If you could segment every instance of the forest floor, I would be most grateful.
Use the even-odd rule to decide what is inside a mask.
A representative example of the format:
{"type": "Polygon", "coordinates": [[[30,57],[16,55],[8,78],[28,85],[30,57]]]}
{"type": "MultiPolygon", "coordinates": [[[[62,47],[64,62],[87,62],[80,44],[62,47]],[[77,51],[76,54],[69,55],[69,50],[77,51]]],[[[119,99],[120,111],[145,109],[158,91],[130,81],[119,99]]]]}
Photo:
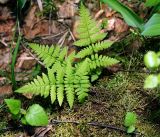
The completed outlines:
{"type": "MultiPolygon", "coordinates": [[[[160,137],[159,124],[160,120],[159,113],[160,102],[158,89],[154,90],[144,90],[143,87],[145,77],[148,73],[143,64],[143,56],[146,50],[151,49],[150,45],[152,42],[152,48],[158,46],[159,39],[145,42],[138,36],[133,33],[131,28],[125,23],[119,14],[109,8],[105,5],[100,5],[98,1],[94,0],[87,0],[86,5],[95,19],[100,22],[103,20],[108,19],[108,26],[104,27],[104,31],[108,34],[107,39],[116,41],[112,48],[109,50],[109,54],[120,60],[119,64],[109,68],[105,68],[99,79],[92,85],[88,99],[82,104],[75,102],[74,108],[70,110],[66,102],[61,108],[57,104],[51,105],[49,99],[37,97],[16,95],[12,89],[11,73],[12,51],[15,47],[17,38],[13,39],[14,34],[16,34],[15,27],[16,21],[15,12],[12,3],[0,4],[0,137],[48,137],[99,137],[160,137]],[[43,106],[49,115],[50,124],[46,127],[33,128],[29,127],[22,127],[17,123],[13,122],[7,108],[4,104],[4,98],[13,97],[21,97],[25,107],[35,102],[43,106]],[[136,132],[132,134],[127,134],[124,125],[124,118],[127,111],[134,111],[138,116],[138,121],[136,125],[136,132]],[[144,44],[148,47],[144,50],[144,44]]],[[[76,31],[76,29],[79,17],[78,15],[77,0],[65,0],[65,2],[55,1],[55,6],[59,10],[50,12],[45,6],[42,12],[41,7],[37,2],[27,3],[26,6],[20,14],[21,22],[19,30],[23,36],[15,67],[16,80],[19,86],[23,85],[34,78],[36,75],[40,75],[42,71],[45,71],[43,66],[41,66],[40,62],[27,46],[28,43],[52,44],[67,45],[71,51],[75,50],[73,43],[78,37],[76,31]]],[[[138,2],[138,0],[127,2],[123,0],[122,2],[131,8],[143,18],[147,17],[147,10],[145,10],[144,5],[138,2]]]]}

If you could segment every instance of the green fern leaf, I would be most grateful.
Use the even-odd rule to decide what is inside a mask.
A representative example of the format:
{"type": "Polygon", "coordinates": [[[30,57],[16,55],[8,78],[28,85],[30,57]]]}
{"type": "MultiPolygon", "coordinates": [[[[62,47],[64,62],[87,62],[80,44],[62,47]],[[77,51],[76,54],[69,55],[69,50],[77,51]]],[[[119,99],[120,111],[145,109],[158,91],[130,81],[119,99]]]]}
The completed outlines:
{"type": "Polygon", "coordinates": [[[56,93],[57,95],[56,90],[56,85],[52,85],[50,91],[51,103],[53,104],[55,102],[56,98],[56,93]]]}
{"type": "Polygon", "coordinates": [[[82,4],[80,8],[80,23],[78,28],[77,29],[79,36],[80,40],[79,40],[75,42],[74,41],[74,45],[79,46],[86,46],[94,43],[103,39],[107,35],[105,34],[100,32],[100,27],[96,25],[98,24],[91,18],[89,11],[85,8],[83,4],[82,4]]]}
{"type": "Polygon", "coordinates": [[[45,74],[42,74],[42,77],[38,76],[37,77],[37,78],[33,80],[34,81],[26,85],[15,91],[15,92],[22,93],[30,93],[43,96],[46,97],[49,95],[50,88],[50,84],[48,78],[45,74]]]}
{"type": "Polygon", "coordinates": [[[83,49],[79,52],[78,53],[76,56],[78,58],[84,58],[86,56],[91,55],[105,49],[109,48],[113,43],[112,41],[102,41],[104,42],[99,42],[95,44],[90,45],[90,46],[83,49]]]}
{"type": "Polygon", "coordinates": [[[30,46],[32,49],[38,56],[43,62],[47,68],[51,67],[56,61],[64,61],[64,59],[67,54],[67,49],[66,47],[61,50],[62,49],[58,46],[53,46],[53,45],[50,47],[44,45],[40,45],[32,43],[31,45],[30,43],[30,46]]]}
{"type": "Polygon", "coordinates": [[[88,73],[88,63],[86,59],[85,61],[84,61],[77,66],[74,79],[74,83],[75,91],[78,97],[79,102],[83,102],[88,95],[89,87],[90,87],[90,83],[88,73]]]}
{"type": "Polygon", "coordinates": [[[74,91],[74,84],[73,86],[74,82],[74,71],[70,61],[68,60],[67,62],[65,76],[65,82],[64,80],[65,86],[66,96],[68,103],[71,109],[73,106],[75,96],[74,91]]]}
{"type": "Polygon", "coordinates": [[[119,61],[113,58],[105,56],[101,56],[103,55],[98,56],[98,54],[94,54],[96,55],[91,55],[91,59],[88,58],[87,60],[89,64],[91,70],[94,69],[96,69],[98,67],[106,67],[111,66],[118,63],[119,61]]]}
{"type": "Polygon", "coordinates": [[[59,70],[58,68],[56,78],[57,82],[56,80],[57,88],[57,97],[59,105],[61,106],[63,102],[64,98],[64,78],[65,72],[63,71],[65,71],[63,67],[62,68],[61,64],[59,64],[59,70]]]}
{"type": "Polygon", "coordinates": [[[57,97],[59,105],[60,107],[62,105],[64,98],[64,85],[60,84],[61,85],[57,85],[57,97]]]}

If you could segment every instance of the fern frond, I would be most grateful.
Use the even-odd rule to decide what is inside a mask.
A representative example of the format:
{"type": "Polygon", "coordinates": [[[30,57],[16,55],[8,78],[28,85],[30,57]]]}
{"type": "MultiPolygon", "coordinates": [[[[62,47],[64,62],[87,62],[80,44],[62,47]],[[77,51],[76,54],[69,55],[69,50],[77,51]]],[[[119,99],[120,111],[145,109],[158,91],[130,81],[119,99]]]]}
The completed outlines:
{"type": "Polygon", "coordinates": [[[50,93],[51,103],[53,104],[56,100],[56,94],[57,96],[56,89],[56,78],[54,73],[53,70],[48,68],[47,71],[48,69],[48,76],[50,83],[51,87],[50,88],[50,93]]]}
{"type": "Polygon", "coordinates": [[[74,89],[74,68],[72,66],[70,61],[68,60],[67,62],[65,76],[64,82],[65,84],[66,96],[68,103],[71,109],[73,106],[75,96],[74,89]]]}
{"type": "Polygon", "coordinates": [[[79,40],[75,42],[74,41],[74,45],[79,46],[86,46],[94,43],[103,39],[106,35],[105,33],[101,33],[100,31],[100,27],[98,26],[97,25],[96,21],[92,19],[88,10],[88,9],[85,8],[83,4],[81,4],[80,11],[80,23],[78,29],[77,27],[77,31],[79,35],[80,40],[79,40]]]}
{"type": "Polygon", "coordinates": [[[49,79],[48,79],[47,75],[43,73],[42,76],[43,77],[37,76],[37,78],[32,81],[32,82],[26,85],[15,91],[15,92],[22,93],[31,93],[36,95],[40,95],[46,97],[49,95],[50,87],[49,79]]]}
{"type": "Polygon", "coordinates": [[[60,107],[62,105],[64,98],[64,85],[63,84],[59,84],[58,86],[57,84],[57,97],[59,105],[60,107]]]}
{"type": "Polygon", "coordinates": [[[83,102],[88,95],[89,87],[90,87],[90,83],[88,73],[88,64],[87,60],[86,60],[82,62],[76,69],[75,75],[74,82],[75,91],[78,97],[79,102],[83,102]]]}
{"type": "Polygon", "coordinates": [[[111,66],[118,63],[119,61],[113,58],[106,56],[101,56],[103,55],[98,56],[98,54],[94,54],[96,55],[91,55],[91,56],[90,60],[89,58],[87,58],[89,65],[90,69],[93,70],[91,69],[96,69],[98,67],[106,67],[111,66]]]}
{"type": "Polygon", "coordinates": [[[56,80],[57,88],[57,97],[59,105],[61,106],[63,102],[64,98],[64,77],[65,73],[63,67],[62,68],[61,64],[59,64],[59,68],[57,70],[56,80]]]}
{"type": "Polygon", "coordinates": [[[91,55],[100,51],[104,49],[106,49],[110,47],[113,43],[112,41],[102,41],[104,42],[99,42],[95,44],[90,45],[90,46],[83,49],[79,52],[78,53],[76,56],[78,58],[83,58],[89,55],[91,55]]]}
{"type": "Polygon", "coordinates": [[[59,46],[53,46],[53,44],[50,48],[47,44],[47,46],[43,45],[40,45],[32,43],[31,45],[30,43],[30,46],[34,52],[38,55],[38,57],[42,60],[46,67],[50,67],[57,61],[62,61],[60,62],[64,61],[64,59],[67,54],[67,49],[66,47],[61,50],[59,46]]]}

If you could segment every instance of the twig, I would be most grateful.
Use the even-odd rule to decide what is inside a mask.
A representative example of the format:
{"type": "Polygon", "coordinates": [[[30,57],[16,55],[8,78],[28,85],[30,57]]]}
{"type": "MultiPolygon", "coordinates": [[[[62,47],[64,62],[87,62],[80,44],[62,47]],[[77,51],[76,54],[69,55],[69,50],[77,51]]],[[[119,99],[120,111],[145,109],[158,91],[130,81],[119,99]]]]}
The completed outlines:
{"type": "MultiPolygon", "coordinates": [[[[123,133],[128,134],[125,129],[123,129],[110,125],[103,124],[101,123],[93,122],[90,122],[86,123],[87,125],[94,126],[102,128],[106,128],[114,130],[116,130],[123,133]]],[[[80,124],[81,124],[81,122],[75,121],[65,121],[55,120],[51,120],[51,124],[56,124],[65,123],[80,124]]],[[[133,132],[132,135],[136,135],[140,133],[137,132],[133,132]]]]}
{"type": "Polygon", "coordinates": [[[66,30],[57,34],[51,35],[38,36],[40,39],[40,36],[43,40],[56,37],[67,32],[69,30],[66,30]]]}
{"type": "Polygon", "coordinates": [[[3,38],[2,40],[0,40],[1,45],[2,44],[6,47],[8,47],[8,45],[3,38]]]}
{"type": "Polygon", "coordinates": [[[30,55],[31,56],[41,65],[44,67],[46,66],[40,61],[39,60],[39,59],[34,56],[30,51],[29,49],[28,49],[22,44],[23,47],[30,55]]]}
{"type": "Polygon", "coordinates": [[[119,71],[125,72],[129,73],[127,72],[133,72],[142,73],[146,73],[147,74],[151,72],[149,71],[144,71],[132,70],[119,69],[119,71]]]}
{"type": "Polygon", "coordinates": [[[58,42],[58,45],[60,45],[60,48],[62,46],[65,40],[67,35],[68,35],[68,31],[65,33],[64,34],[60,39],[58,42]]]}
{"type": "Polygon", "coordinates": [[[13,130],[22,129],[23,127],[24,126],[20,125],[16,127],[10,127],[2,128],[0,129],[0,133],[13,130]]]}
{"type": "Polygon", "coordinates": [[[74,42],[76,41],[76,40],[70,28],[68,28],[69,30],[69,32],[74,42]]]}

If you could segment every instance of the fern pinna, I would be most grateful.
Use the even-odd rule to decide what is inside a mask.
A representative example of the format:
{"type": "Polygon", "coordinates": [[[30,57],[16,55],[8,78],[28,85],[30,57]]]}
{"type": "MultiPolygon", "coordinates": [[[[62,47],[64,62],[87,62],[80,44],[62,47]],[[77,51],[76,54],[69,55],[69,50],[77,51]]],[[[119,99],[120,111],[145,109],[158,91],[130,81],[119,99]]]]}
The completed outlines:
{"type": "Polygon", "coordinates": [[[82,3],[80,10],[80,21],[79,26],[77,29],[77,31],[79,35],[80,40],[74,42],[74,45],[83,48],[77,53],[76,57],[79,58],[84,59],[82,58],[88,59],[89,65],[91,70],[96,69],[99,67],[107,67],[115,64],[119,62],[119,61],[113,58],[100,55],[100,57],[97,53],[102,50],[109,48],[113,43],[112,41],[105,41],[101,42],[106,36],[106,34],[101,32],[101,30],[99,26],[97,25],[96,21],[92,19],[89,13],[88,9],[85,8],[83,4],[82,3]]]}
{"type": "Polygon", "coordinates": [[[82,48],[82,50],[76,54],[74,52],[68,55],[68,51],[67,47],[61,48],[58,46],[49,46],[34,44],[29,44],[32,49],[44,63],[48,71],[47,75],[43,73],[41,77],[39,76],[31,82],[15,91],[21,93],[31,93],[36,95],[40,95],[46,98],[46,97],[50,96],[52,104],[57,100],[60,106],[61,106],[63,102],[65,97],[66,97],[68,103],[71,109],[74,103],[75,97],[78,97],[79,102],[83,102],[86,97],[88,96],[88,92],[90,87],[90,78],[92,82],[99,77],[98,76],[101,72],[102,67],[110,66],[114,64],[118,63],[118,60],[111,58],[107,56],[98,55],[98,52],[105,49],[110,47],[114,43],[111,41],[106,41],[100,42],[105,38],[106,34],[100,32],[100,28],[98,27],[96,22],[90,17],[89,12],[83,5],[81,5],[80,12],[80,25],[78,29],[77,28],[79,35],[80,39],[73,44],[82,48]],[[74,58],[79,58],[82,59],[78,62],[73,62],[74,58]]]}

